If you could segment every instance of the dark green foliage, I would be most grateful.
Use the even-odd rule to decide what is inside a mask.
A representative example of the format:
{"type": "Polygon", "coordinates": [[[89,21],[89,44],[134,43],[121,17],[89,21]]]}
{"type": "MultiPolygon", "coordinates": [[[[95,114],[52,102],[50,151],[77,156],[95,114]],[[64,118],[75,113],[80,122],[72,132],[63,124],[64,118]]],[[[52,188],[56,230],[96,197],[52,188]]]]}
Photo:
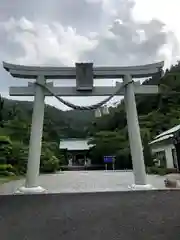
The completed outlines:
{"type": "Polygon", "coordinates": [[[50,156],[46,158],[43,158],[42,162],[41,160],[41,164],[40,171],[43,173],[52,173],[57,171],[58,169],[59,171],[59,160],[54,156],[50,156]]]}
{"type": "MultiPolygon", "coordinates": [[[[153,84],[158,85],[161,91],[161,94],[151,96],[141,95],[136,95],[136,102],[139,118],[139,122],[141,130],[141,134],[144,151],[145,162],[146,166],[152,166],[153,164],[151,153],[148,143],[154,137],[158,134],[180,123],[180,65],[179,61],[176,65],[171,67],[170,71],[166,70],[164,77],[160,79],[159,77],[155,76],[147,80],[142,84],[147,85],[153,84]]],[[[110,109],[110,114],[107,116],[103,116],[95,121],[91,130],[91,134],[96,140],[97,145],[96,147],[96,151],[102,147],[102,143],[106,138],[102,141],[98,141],[97,136],[97,132],[108,131],[115,132],[122,137],[121,138],[118,143],[109,138],[110,143],[106,145],[106,152],[111,151],[113,144],[113,149],[116,145],[119,149],[118,151],[113,150],[116,156],[118,166],[132,165],[127,162],[131,162],[130,157],[127,129],[126,122],[126,116],[125,112],[124,101],[120,101],[122,102],[116,107],[110,109]]],[[[99,153],[99,150],[96,156],[102,156],[103,152],[99,153]]]]}
{"type": "Polygon", "coordinates": [[[130,153],[129,149],[127,145],[127,140],[125,136],[124,136],[122,132],[114,131],[115,132],[109,131],[103,131],[96,133],[92,139],[89,143],[89,144],[93,144],[94,146],[91,151],[91,156],[94,164],[103,164],[103,157],[108,155],[113,156],[115,156],[116,161],[115,166],[116,164],[116,168],[131,168],[132,166],[130,158],[130,153]]]}
{"type": "MultiPolygon", "coordinates": [[[[24,175],[26,171],[28,156],[30,132],[31,126],[32,112],[33,102],[26,102],[16,101],[5,99],[0,99],[0,111],[1,123],[3,119],[3,125],[0,126],[0,165],[11,164],[16,171],[13,171],[18,175],[24,175]]],[[[45,111],[43,139],[40,172],[54,172],[60,169],[65,162],[64,156],[62,154],[59,149],[59,142],[61,137],[87,137],[87,127],[93,117],[93,112],[78,112],[70,111],[64,112],[55,108],[56,107],[46,106],[45,111]]],[[[1,175],[8,175],[9,170],[2,168],[1,175]]]]}
{"type": "Polygon", "coordinates": [[[16,175],[16,170],[12,165],[8,164],[0,164],[0,176],[12,176],[16,175]]]}
{"type": "MultiPolygon", "coordinates": [[[[67,137],[69,138],[78,137],[82,138],[87,136],[87,128],[90,124],[94,118],[93,111],[61,111],[54,107],[46,105],[45,109],[44,124],[43,140],[49,142],[54,141],[59,143],[60,137],[66,138],[67,137]]],[[[17,140],[17,132],[19,136],[19,140],[28,143],[29,139],[30,130],[31,124],[32,111],[33,103],[25,101],[24,102],[20,101],[15,101],[7,99],[4,99],[3,117],[5,124],[5,130],[0,129],[0,135],[7,135],[17,140]]]]}
{"type": "Polygon", "coordinates": [[[3,100],[0,94],[0,127],[3,127],[3,112],[4,102],[4,98],[3,100]]]}
{"type": "Polygon", "coordinates": [[[22,142],[13,142],[12,149],[11,162],[12,165],[16,168],[17,172],[17,174],[23,175],[27,172],[26,171],[28,156],[28,152],[29,148],[26,144],[25,146],[22,142]]]}
{"type": "Polygon", "coordinates": [[[12,144],[9,138],[10,137],[4,136],[0,136],[0,164],[5,164],[7,163],[9,158],[10,158],[12,150],[12,144]]]}
{"type": "Polygon", "coordinates": [[[167,174],[176,173],[178,172],[177,169],[168,169],[164,167],[150,166],[152,167],[147,167],[146,170],[147,174],[152,174],[159,175],[163,176],[167,174]]]}
{"type": "Polygon", "coordinates": [[[58,147],[58,144],[54,142],[49,143],[47,142],[43,142],[42,144],[41,159],[40,170],[42,173],[45,172],[54,172],[61,169],[61,165],[63,165],[65,161],[64,157],[61,153],[58,147]]]}
{"type": "Polygon", "coordinates": [[[150,139],[149,139],[147,134],[146,133],[143,139],[143,146],[144,146],[143,150],[144,156],[145,166],[150,167],[154,165],[152,156],[151,149],[149,145],[149,143],[150,139]]]}
{"type": "Polygon", "coordinates": [[[152,174],[159,175],[163,176],[167,174],[166,168],[159,167],[155,166],[150,167],[146,168],[146,172],[149,174],[152,174]]]}

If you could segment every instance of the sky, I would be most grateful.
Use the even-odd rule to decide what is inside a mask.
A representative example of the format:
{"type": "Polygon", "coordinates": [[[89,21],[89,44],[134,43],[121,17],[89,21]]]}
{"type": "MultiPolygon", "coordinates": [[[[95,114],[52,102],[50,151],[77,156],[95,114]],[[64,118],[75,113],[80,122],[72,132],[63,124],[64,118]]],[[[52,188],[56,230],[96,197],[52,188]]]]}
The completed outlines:
{"type": "MultiPolygon", "coordinates": [[[[12,63],[25,65],[56,66],[74,66],[76,62],[93,62],[95,66],[125,66],[132,65],[147,64],[159,61],[165,61],[165,68],[169,67],[180,59],[180,26],[179,28],[180,16],[179,12],[180,6],[180,0],[75,0],[30,0],[18,0],[14,1],[10,0],[0,0],[0,61],[6,61],[12,63]]],[[[20,97],[10,97],[8,93],[10,86],[27,85],[27,79],[17,79],[13,78],[5,71],[1,64],[0,69],[1,82],[0,87],[0,94],[11,99],[30,100],[34,98],[20,97]]],[[[90,97],[82,98],[74,98],[67,98],[71,102],[80,105],[88,105],[93,104],[103,99],[99,97],[94,98],[90,97]]],[[[46,103],[53,105],[61,109],[66,110],[67,108],[52,97],[46,97],[46,103]]],[[[100,86],[104,85],[109,86],[114,85],[116,80],[96,80],[95,84],[100,86]]],[[[66,85],[70,86],[76,83],[72,80],[59,80],[54,81],[55,85],[66,85]]],[[[109,104],[117,103],[121,98],[115,97],[109,104]]]]}

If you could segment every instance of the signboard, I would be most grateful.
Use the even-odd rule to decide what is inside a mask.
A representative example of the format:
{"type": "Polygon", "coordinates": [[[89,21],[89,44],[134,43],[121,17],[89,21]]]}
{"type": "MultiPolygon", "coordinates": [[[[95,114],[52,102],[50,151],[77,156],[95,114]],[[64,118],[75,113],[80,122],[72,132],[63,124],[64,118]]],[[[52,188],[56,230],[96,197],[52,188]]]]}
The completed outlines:
{"type": "Polygon", "coordinates": [[[107,163],[105,164],[110,163],[114,163],[115,159],[115,157],[113,156],[104,156],[104,163],[107,163]]]}

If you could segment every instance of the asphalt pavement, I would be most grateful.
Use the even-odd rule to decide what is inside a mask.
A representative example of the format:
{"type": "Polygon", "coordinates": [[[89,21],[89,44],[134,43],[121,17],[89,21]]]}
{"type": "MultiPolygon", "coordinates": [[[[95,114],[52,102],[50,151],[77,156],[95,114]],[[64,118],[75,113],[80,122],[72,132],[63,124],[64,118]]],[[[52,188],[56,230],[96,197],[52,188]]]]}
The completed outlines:
{"type": "Polygon", "coordinates": [[[5,240],[53,240],[57,239],[64,240],[134,240],[180,240],[180,191],[174,190],[158,190],[154,191],[110,192],[88,193],[65,193],[51,194],[29,195],[0,195],[0,239],[5,240]]]}

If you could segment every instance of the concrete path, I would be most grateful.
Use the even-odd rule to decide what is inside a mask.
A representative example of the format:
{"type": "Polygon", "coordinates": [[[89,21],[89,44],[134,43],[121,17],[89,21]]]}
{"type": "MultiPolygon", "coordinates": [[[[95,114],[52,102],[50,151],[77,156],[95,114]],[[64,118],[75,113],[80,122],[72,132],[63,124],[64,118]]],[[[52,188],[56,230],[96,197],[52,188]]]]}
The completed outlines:
{"type": "MultiPolygon", "coordinates": [[[[134,183],[133,173],[131,171],[127,172],[121,171],[107,171],[109,172],[103,171],[69,171],[56,174],[41,175],[38,180],[38,184],[46,189],[50,193],[62,193],[85,192],[91,192],[112,191],[129,191],[128,186],[134,183]]],[[[24,179],[22,180],[18,180],[0,185],[0,194],[13,194],[20,186],[24,185],[24,179]]],[[[152,175],[148,175],[148,183],[152,184],[155,187],[159,189],[164,189],[164,177],[152,175]]]]}

